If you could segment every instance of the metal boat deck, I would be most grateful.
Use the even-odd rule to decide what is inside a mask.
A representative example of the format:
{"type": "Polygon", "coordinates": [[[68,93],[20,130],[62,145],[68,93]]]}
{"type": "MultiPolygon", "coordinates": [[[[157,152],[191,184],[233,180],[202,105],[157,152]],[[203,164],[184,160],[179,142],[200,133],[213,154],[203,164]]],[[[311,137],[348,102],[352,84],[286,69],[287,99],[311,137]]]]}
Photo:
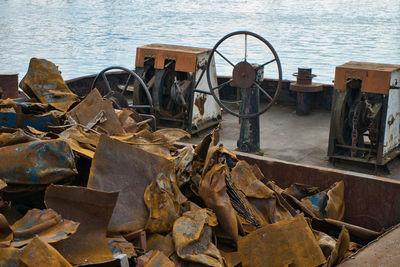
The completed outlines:
{"type": "MultiPolygon", "coordinates": [[[[285,161],[315,166],[332,168],[357,172],[385,177],[400,180],[400,158],[398,157],[387,164],[386,168],[382,167],[377,168],[373,165],[364,164],[346,161],[337,161],[333,163],[329,160],[327,154],[329,134],[330,116],[330,110],[313,110],[309,116],[300,116],[296,115],[296,107],[291,105],[275,105],[269,110],[260,116],[260,145],[264,156],[285,161]]],[[[236,142],[239,136],[240,130],[239,119],[225,112],[222,115],[222,121],[220,133],[220,142],[228,148],[232,150],[236,149],[236,142]]],[[[184,141],[193,144],[198,144],[199,142],[208,131],[204,131],[195,135],[189,140],[184,141]]]]}

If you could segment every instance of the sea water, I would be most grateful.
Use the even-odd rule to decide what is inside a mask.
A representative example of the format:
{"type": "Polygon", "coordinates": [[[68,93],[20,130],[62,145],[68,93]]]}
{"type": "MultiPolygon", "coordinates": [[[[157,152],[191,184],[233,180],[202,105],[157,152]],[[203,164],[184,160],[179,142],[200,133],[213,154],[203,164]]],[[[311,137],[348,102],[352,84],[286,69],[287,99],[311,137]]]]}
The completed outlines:
{"type": "MultiPolygon", "coordinates": [[[[96,73],[108,66],[119,65],[133,69],[135,65],[136,47],[152,43],[161,43],[212,48],[218,40],[228,33],[239,30],[246,30],[254,32],[265,38],[275,49],[280,59],[284,79],[295,79],[292,75],[300,67],[312,68],[314,74],[318,75],[313,81],[331,83],[334,78],[335,67],[348,61],[359,61],[400,64],[400,0],[259,0],[255,1],[237,0],[137,0],[105,1],[83,0],[0,0],[0,71],[18,72],[21,79],[26,72],[31,57],[45,58],[57,64],[65,79],[96,73]]],[[[224,55],[236,63],[244,58],[242,36],[238,39],[224,41],[224,55]]],[[[252,56],[251,63],[262,63],[269,60],[267,53],[249,41],[247,49],[252,56]]],[[[216,58],[218,75],[230,75],[232,70],[221,58],[216,58]]],[[[276,73],[266,71],[265,76],[276,77],[276,73]]],[[[273,63],[271,68],[277,68],[273,63]]]]}

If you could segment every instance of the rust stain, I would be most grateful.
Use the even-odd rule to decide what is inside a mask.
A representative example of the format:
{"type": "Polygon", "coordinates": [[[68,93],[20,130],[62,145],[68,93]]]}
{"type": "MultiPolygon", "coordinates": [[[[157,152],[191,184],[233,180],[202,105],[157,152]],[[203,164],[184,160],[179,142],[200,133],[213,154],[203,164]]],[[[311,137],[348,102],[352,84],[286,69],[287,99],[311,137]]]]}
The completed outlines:
{"type": "Polygon", "coordinates": [[[196,98],[194,103],[198,109],[201,117],[204,115],[204,107],[206,99],[206,97],[202,95],[198,95],[196,98]]]}

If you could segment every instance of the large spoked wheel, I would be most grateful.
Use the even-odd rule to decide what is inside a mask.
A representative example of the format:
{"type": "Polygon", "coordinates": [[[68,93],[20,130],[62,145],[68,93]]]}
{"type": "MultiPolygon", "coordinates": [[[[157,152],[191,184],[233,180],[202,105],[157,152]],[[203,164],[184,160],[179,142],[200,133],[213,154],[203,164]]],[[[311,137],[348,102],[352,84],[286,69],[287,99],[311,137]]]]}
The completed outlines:
{"type": "Polygon", "coordinates": [[[102,70],[95,78],[91,86],[92,91],[95,87],[101,76],[103,80],[105,85],[105,92],[102,93],[103,97],[108,98],[118,107],[127,107],[133,109],[147,109],[150,111],[150,115],[154,113],[154,110],[152,98],[148,88],[139,75],[132,71],[124,67],[117,66],[113,66],[102,70]],[[130,105],[125,98],[128,88],[128,86],[132,77],[141,84],[141,87],[144,91],[147,98],[147,104],[134,104],[133,101],[130,105]],[[111,70],[121,70],[130,73],[126,81],[121,89],[113,90],[107,77],[106,72],[111,70]]]}
{"type": "Polygon", "coordinates": [[[275,50],[269,42],[259,35],[248,31],[238,31],[229,34],[220,39],[213,48],[209,57],[207,64],[207,79],[209,88],[212,95],[218,104],[227,112],[235,116],[243,118],[250,118],[258,116],[268,110],[277,100],[282,84],[282,72],[280,60],[275,50]],[[218,94],[215,92],[218,90],[223,90],[228,84],[231,86],[236,87],[243,91],[251,87],[256,88],[261,92],[259,93],[265,95],[268,101],[267,105],[255,113],[247,114],[243,114],[240,112],[236,112],[227,106],[226,102],[220,99],[218,94]],[[239,35],[243,35],[243,39],[244,49],[243,47],[244,56],[242,60],[234,64],[229,58],[224,55],[218,50],[223,42],[228,42],[228,39],[239,35]],[[261,85],[261,81],[258,80],[256,76],[258,71],[271,63],[275,63],[278,75],[278,85],[273,95],[269,94],[261,85]],[[212,60],[215,54],[221,57],[224,63],[229,65],[232,70],[232,77],[231,79],[216,86],[213,86],[212,78],[211,65],[212,60]],[[260,57],[261,63],[260,65],[255,62],[248,62],[248,37],[259,41],[266,46],[267,46],[272,55],[271,57],[264,60],[260,57]]]}

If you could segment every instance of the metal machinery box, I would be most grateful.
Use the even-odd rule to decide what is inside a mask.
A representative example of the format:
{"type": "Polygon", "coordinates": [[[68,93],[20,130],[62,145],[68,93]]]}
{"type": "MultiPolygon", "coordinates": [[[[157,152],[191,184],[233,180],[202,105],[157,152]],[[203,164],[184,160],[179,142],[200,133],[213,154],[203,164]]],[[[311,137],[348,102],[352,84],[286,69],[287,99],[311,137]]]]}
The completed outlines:
{"type": "MultiPolygon", "coordinates": [[[[153,99],[154,107],[158,126],[177,127],[183,128],[190,133],[194,133],[215,125],[219,123],[221,119],[221,109],[210,94],[205,73],[208,58],[210,54],[210,49],[160,44],[151,44],[137,48],[136,59],[136,73],[141,76],[149,89],[153,99]]],[[[134,86],[134,100],[138,103],[145,101],[145,96],[141,95],[142,90],[139,90],[140,85],[137,81],[134,86]]],[[[217,79],[214,59],[211,65],[211,72],[214,78],[213,82],[217,87],[217,79]]]]}
{"type": "Polygon", "coordinates": [[[400,154],[400,65],[380,64],[375,63],[353,62],[349,62],[337,67],[336,67],[330,131],[328,155],[331,159],[337,158],[358,161],[380,165],[384,165],[400,154]]]}

